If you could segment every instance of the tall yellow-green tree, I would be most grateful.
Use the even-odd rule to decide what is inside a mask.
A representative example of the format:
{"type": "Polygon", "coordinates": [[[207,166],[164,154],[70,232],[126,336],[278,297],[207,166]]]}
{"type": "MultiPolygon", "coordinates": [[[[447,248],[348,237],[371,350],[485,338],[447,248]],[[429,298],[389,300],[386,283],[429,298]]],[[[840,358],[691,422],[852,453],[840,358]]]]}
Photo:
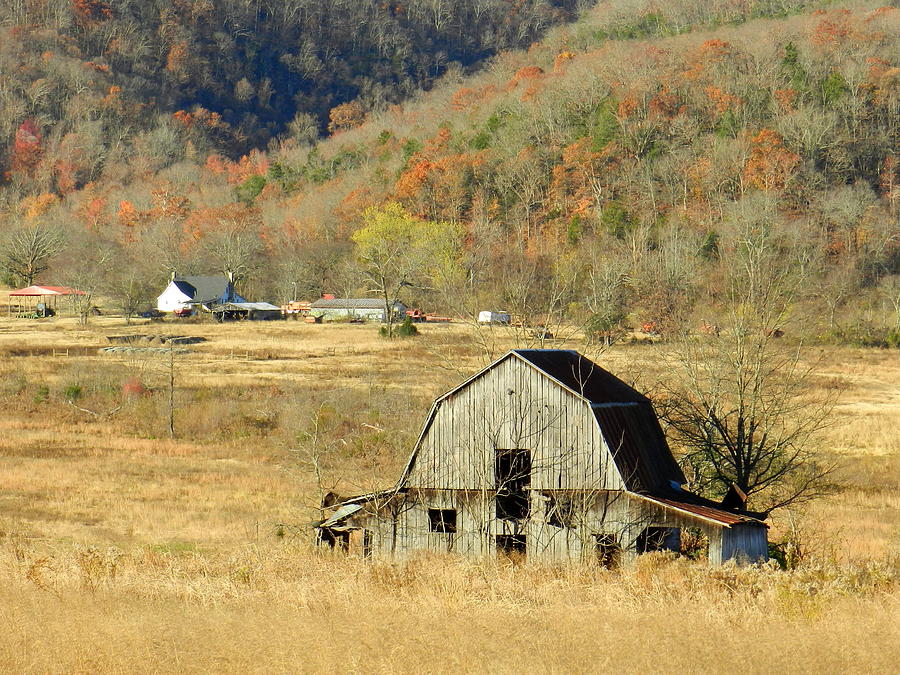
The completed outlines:
{"type": "Polygon", "coordinates": [[[367,208],[363,215],[363,226],[352,235],[356,248],[357,259],[370,284],[370,290],[384,300],[386,309],[387,336],[394,337],[394,325],[398,317],[393,310],[404,288],[427,288],[436,283],[445,283],[448,278],[460,273],[459,262],[463,238],[463,228],[456,223],[425,220],[410,213],[399,203],[392,202],[385,205],[367,208]]]}

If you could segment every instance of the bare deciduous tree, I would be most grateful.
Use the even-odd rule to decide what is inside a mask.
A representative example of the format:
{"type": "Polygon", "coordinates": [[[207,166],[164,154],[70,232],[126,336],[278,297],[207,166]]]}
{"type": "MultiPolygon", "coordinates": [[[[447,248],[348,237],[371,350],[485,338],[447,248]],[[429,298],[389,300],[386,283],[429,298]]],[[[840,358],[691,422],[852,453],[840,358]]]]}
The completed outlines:
{"type": "Polygon", "coordinates": [[[258,266],[262,247],[258,234],[252,231],[244,231],[236,225],[231,225],[224,231],[211,235],[206,245],[206,249],[215,260],[219,269],[235,286],[248,278],[258,266]]]}
{"type": "Polygon", "coordinates": [[[588,274],[588,286],[584,301],[588,311],[584,331],[589,340],[601,339],[608,348],[624,332],[623,323],[627,314],[627,304],[628,282],[627,267],[623,261],[612,256],[598,256],[592,260],[588,274]]]}
{"type": "Polygon", "coordinates": [[[767,228],[750,226],[739,240],[733,253],[724,263],[731,271],[729,294],[730,317],[727,327],[718,335],[690,336],[672,349],[670,367],[675,381],[668,384],[663,412],[677,443],[684,449],[684,461],[695,490],[721,498],[733,483],[747,495],[753,508],[766,512],[816,497],[829,490],[833,465],[824,460],[813,443],[814,435],[829,424],[836,394],[814,395],[811,386],[817,364],[807,362],[799,346],[787,346],[779,336],[799,282],[778,256],[777,248],[767,228]]]}
{"type": "Polygon", "coordinates": [[[37,225],[33,227],[23,227],[12,230],[4,239],[2,253],[2,263],[7,271],[22,281],[24,285],[30,286],[40,274],[48,270],[54,258],[64,249],[65,240],[61,231],[53,226],[37,225]]]}

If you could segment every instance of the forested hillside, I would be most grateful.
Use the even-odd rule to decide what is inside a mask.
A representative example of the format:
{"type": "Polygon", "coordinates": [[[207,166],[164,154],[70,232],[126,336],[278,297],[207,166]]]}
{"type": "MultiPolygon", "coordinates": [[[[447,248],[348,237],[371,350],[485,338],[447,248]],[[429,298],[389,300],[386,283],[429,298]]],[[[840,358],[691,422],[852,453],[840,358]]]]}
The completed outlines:
{"type": "MultiPolygon", "coordinates": [[[[309,139],[329,125],[329,112],[339,105],[349,104],[332,128],[355,122],[369,109],[400,100],[429,85],[453,63],[467,69],[497,51],[528,45],[550,25],[573,17],[575,0],[486,0],[458,2],[419,0],[395,4],[364,0],[11,0],[0,7],[1,70],[4,76],[0,138],[9,139],[26,116],[57,143],[68,134],[76,134],[88,151],[115,150],[118,143],[128,145],[142,131],[148,144],[170,144],[160,152],[173,151],[171,133],[166,124],[174,113],[182,123],[195,118],[194,141],[199,151],[215,148],[229,155],[265,146],[270,139],[288,131],[309,139]]],[[[96,177],[97,167],[82,167],[75,179],[96,177]]]]}
{"type": "Polygon", "coordinates": [[[38,228],[60,252],[42,278],[94,286],[128,305],[150,296],[168,271],[231,271],[249,295],[267,299],[369,291],[373,258],[363,247],[379,219],[390,213],[412,269],[402,270],[404,300],[446,309],[503,308],[537,321],[555,313],[608,336],[627,324],[652,322],[663,332],[715,321],[736,268],[755,278],[774,278],[801,331],[835,339],[876,340],[900,321],[897,146],[900,115],[900,10],[866,3],[605,1],[521,51],[551,23],[570,16],[579,3],[522,2],[369,4],[361,3],[60,2],[23,2],[3,10],[1,130],[5,133],[3,204],[9,237],[38,228]],[[464,71],[495,50],[505,50],[477,73],[464,71]],[[429,92],[395,103],[444,73],[429,92]]]}

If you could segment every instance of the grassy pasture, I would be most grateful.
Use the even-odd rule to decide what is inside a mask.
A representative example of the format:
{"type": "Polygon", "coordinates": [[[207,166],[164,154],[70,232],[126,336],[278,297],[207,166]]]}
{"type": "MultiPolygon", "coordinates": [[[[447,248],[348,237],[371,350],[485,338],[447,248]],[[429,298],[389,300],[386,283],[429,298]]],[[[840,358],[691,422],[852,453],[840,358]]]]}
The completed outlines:
{"type": "MultiPolygon", "coordinates": [[[[313,325],[290,321],[266,324],[144,323],[99,316],[84,329],[66,317],[45,321],[0,319],[0,616],[0,665],[19,672],[248,671],[498,672],[596,670],[608,665],[629,671],[719,670],[739,663],[745,670],[862,671],[890,668],[900,657],[898,564],[900,553],[900,359],[895,352],[828,348],[814,386],[843,388],[835,424],[819,441],[823,455],[839,460],[844,490],[793,516],[811,553],[806,566],[790,574],[766,569],[713,569],[655,555],[622,572],[425,557],[404,565],[331,558],[313,552],[305,524],[314,517],[319,487],[303,453],[318,419],[326,482],[346,494],[395,482],[434,397],[484,364],[487,357],[466,325],[427,325],[416,339],[390,342],[377,338],[377,326],[313,325]],[[169,361],[163,354],[98,352],[111,334],[194,335],[208,338],[175,361],[175,438],[167,434],[169,361]],[[137,379],[148,393],[128,397],[122,387],[137,379]]],[[[661,375],[660,346],[616,346],[598,359],[623,379],[650,383],[661,375]]],[[[773,538],[793,525],[784,517],[775,523],[773,538]]]]}

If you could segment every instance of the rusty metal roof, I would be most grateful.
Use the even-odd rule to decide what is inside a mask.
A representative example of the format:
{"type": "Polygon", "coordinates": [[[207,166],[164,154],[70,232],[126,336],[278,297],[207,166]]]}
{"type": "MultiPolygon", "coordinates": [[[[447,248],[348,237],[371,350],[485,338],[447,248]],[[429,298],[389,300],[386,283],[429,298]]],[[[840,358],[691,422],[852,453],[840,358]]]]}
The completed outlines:
{"type": "Polygon", "coordinates": [[[686,491],[670,488],[659,488],[650,494],[640,494],[639,496],[668,508],[674,509],[728,526],[739,524],[755,524],[760,526],[767,527],[762,521],[745,513],[731,510],[725,510],[720,504],[686,491]]]}
{"type": "Polygon", "coordinates": [[[65,286],[55,286],[33,285],[25,288],[11,291],[9,295],[15,297],[57,296],[62,295],[87,295],[84,291],[65,286]]]}
{"type": "Polygon", "coordinates": [[[645,402],[649,400],[633,388],[579,353],[573,350],[543,349],[516,349],[513,353],[583,397],[594,403],[631,402],[645,402]]]}
{"type": "Polygon", "coordinates": [[[593,405],[592,409],[599,425],[601,432],[627,488],[634,491],[650,491],[673,482],[680,485],[686,481],[683,473],[673,457],[657,418],[650,403],[646,399],[642,402],[593,405]]]}

